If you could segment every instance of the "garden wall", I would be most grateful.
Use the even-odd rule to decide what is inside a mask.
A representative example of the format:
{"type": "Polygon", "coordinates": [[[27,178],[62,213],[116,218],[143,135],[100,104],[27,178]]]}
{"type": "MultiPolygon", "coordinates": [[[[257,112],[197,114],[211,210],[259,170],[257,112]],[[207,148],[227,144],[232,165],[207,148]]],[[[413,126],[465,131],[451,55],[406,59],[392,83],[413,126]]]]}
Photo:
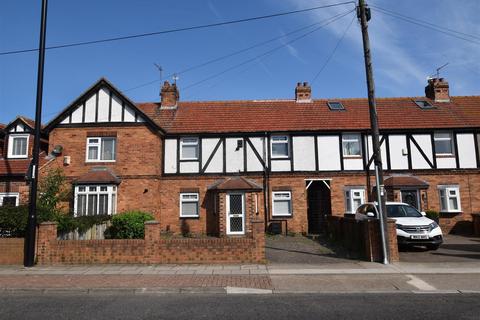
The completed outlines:
{"type": "Polygon", "coordinates": [[[150,221],[145,223],[145,239],[125,240],[114,239],[102,240],[57,240],[57,224],[50,222],[40,223],[38,240],[37,257],[38,264],[120,264],[127,263],[150,264],[175,263],[265,263],[265,238],[263,221],[253,221],[252,232],[244,237],[226,238],[184,238],[180,239],[174,238],[169,239],[161,237],[159,221],[150,221]]]}
{"type": "Polygon", "coordinates": [[[24,242],[24,238],[0,238],[0,265],[4,265],[23,264],[24,242]]]}
{"type": "MultiPolygon", "coordinates": [[[[327,216],[327,229],[330,238],[341,244],[348,254],[354,257],[364,259],[367,261],[372,261],[379,262],[383,261],[379,220],[370,219],[366,220],[358,221],[353,218],[349,218],[334,216],[327,216]]],[[[390,261],[395,262],[399,261],[398,246],[396,232],[395,221],[389,218],[388,223],[388,235],[390,255],[390,261]]]]}

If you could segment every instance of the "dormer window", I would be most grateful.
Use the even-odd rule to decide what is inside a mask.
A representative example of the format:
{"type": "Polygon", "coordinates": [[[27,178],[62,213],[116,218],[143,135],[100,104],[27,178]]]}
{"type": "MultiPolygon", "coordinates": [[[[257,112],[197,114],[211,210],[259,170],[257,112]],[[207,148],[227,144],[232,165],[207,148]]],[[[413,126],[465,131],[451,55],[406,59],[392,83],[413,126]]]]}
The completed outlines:
{"type": "Polygon", "coordinates": [[[328,101],[327,104],[330,110],[336,111],[339,110],[345,110],[345,109],[342,103],[337,101],[328,101]]]}
{"type": "Polygon", "coordinates": [[[8,158],[26,158],[28,157],[28,153],[29,135],[27,134],[11,134],[9,135],[8,146],[8,158]]]}
{"type": "Polygon", "coordinates": [[[435,107],[429,102],[425,100],[414,100],[414,102],[419,108],[424,109],[434,109],[435,107]]]}

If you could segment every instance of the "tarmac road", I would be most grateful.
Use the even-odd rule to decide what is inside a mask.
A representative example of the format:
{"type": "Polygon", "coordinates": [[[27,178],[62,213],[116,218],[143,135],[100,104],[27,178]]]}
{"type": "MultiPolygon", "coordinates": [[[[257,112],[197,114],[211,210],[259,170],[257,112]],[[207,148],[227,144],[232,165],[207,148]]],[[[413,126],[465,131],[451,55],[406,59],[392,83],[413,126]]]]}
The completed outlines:
{"type": "Polygon", "coordinates": [[[22,294],[1,294],[0,299],[0,319],[150,319],[310,319],[423,319],[478,319],[480,312],[480,294],[437,294],[370,293],[366,294],[305,294],[299,295],[291,294],[257,295],[189,294],[143,295],[99,294],[95,295],[59,294],[26,295],[22,294]]]}

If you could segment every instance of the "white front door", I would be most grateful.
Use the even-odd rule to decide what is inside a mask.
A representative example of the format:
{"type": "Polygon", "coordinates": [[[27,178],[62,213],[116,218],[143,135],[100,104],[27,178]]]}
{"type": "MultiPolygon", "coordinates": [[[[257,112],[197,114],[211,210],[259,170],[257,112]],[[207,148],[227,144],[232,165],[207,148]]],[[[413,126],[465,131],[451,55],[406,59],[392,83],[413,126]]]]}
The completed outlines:
{"type": "Polygon", "coordinates": [[[245,200],[244,193],[228,193],[226,201],[226,226],[227,228],[226,233],[229,235],[243,235],[245,232],[245,200]]]}

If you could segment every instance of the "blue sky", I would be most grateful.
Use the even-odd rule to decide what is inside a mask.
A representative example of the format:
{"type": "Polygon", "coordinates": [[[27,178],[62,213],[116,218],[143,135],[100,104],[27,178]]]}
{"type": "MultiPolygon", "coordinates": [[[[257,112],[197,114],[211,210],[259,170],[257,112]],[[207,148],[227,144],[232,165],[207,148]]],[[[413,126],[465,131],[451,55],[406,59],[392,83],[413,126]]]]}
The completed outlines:
{"type": "MultiPolygon", "coordinates": [[[[103,75],[134,101],[159,101],[159,82],[132,90],[127,90],[160,77],[154,63],[162,65],[164,77],[212,59],[291,32],[353,8],[352,5],[246,23],[95,45],[46,51],[43,122],[47,122],[103,75]]],[[[268,14],[332,3],[338,1],[286,0],[249,0],[237,1],[215,0],[137,1],[93,0],[49,0],[47,35],[47,45],[53,45],[196,25],[268,14]]],[[[181,74],[178,81],[181,100],[211,100],[292,98],[296,81],[312,81],[353,19],[353,13],[295,42],[287,43],[301,34],[301,32],[211,65],[181,74]],[[195,86],[191,85],[249,59],[253,61],[231,71],[195,86]],[[283,43],[284,48],[262,58],[252,59],[283,43]]],[[[435,68],[449,62],[441,74],[450,82],[451,95],[480,95],[480,45],[466,42],[374,12],[370,29],[377,96],[422,96],[427,76],[435,73],[435,68]]],[[[351,97],[366,97],[366,90],[360,30],[356,18],[336,52],[312,86],[314,98],[351,97]]],[[[25,53],[0,57],[0,122],[7,123],[19,114],[34,118],[37,63],[38,53],[25,53]]],[[[480,36],[480,1],[474,0],[443,1],[435,0],[414,0],[398,1],[377,0],[368,2],[407,15],[463,32],[480,36]]],[[[40,9],[40,0],[1,0],[0,5],[0,51],[38,47],[40,9]]]]}

